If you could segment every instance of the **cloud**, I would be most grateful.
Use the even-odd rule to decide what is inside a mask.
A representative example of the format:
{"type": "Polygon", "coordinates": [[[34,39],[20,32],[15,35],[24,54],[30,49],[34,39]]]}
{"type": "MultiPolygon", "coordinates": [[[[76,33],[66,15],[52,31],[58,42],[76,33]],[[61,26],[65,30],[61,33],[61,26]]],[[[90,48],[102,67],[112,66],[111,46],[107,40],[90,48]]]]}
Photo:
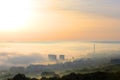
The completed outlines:
{"type": "Polygon", "coordinates": [[[1,53],[0,52],[0,57],[5,56],[7,56],[9,54],[5,52],[1,53]]]}
{"type": "Polygon", "coordinates": [[[68,10],[78,11],[86,13],[90,13],[99,15],[111,17],[116,18],[120,18],[120,9],[119,11],[120,4],[119,6],[120,1],[118,0],[113,0],[115,1],[111,0],[62,0],[62,4],[66,4],[65,3],[68,5],[64,6],[61,5],[63,9],[68,10]],[[69,6],[68,4],[69,2],[69,6]]]}
{"type": "Polygon", "coordinates": [[[95,53],[89,53],[88,56],[92,58],[110,58],[108,59],[113,58],[120,58],[120,53],[119,55],[120,50],[106,50],[108,51],[103,50],[95,53]]]}
{"type": "Polygon", "coordinates": [[[45,61],[45,57],[44,59],[40,54],[31,54],[27,55],[17,54],[13,55],[15,54],[5,53],[6,54],[0,53],[0,64],[3,65],[8,65],[6,66],[15,65],[28,65],[34,63],[39,63],[45,61]]]}
{"type": "Polygon", "coordinates": [[[17,56],[12,58],[8,58],[8,60],[6,62],[14,64],[30,64],[35,62],[39,62],[43,60],[44,59],[40,56],[36,55],[31,55],[27,56],[17,56]]]}

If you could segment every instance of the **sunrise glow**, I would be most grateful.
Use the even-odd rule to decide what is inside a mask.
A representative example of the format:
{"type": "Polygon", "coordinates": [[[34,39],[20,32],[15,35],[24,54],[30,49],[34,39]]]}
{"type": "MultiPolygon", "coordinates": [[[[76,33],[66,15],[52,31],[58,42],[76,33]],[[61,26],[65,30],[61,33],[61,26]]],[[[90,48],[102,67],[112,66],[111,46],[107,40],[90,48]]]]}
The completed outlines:
{"type": "Polygon", "coordinates": [[[0,3],[0,11],[1,9],[0,16],[0,31],[9,31],[7,32],[12,31],[14,31],[19,30],[24,28],[24,26],[27,22],[29,18],[31,11],[30,6],[31,8],[31,4],[30,0],[1,0],[0,3]]]}
{"type": "Polygon", "coordinates": [[[118,9],[119,6],[117,1],[113,2],[108,0],[106,1],[104,0],[100,1],[78,0],[1,0],[0,3],[0,33],[1,41],[13,41],[11,40],[18,41],[47,41],[66,40],[119,40],[118,36],[120,28],[119,29],[120,22],[119,15],[120,13],[118,9]],[[9,36],[10,38],[7,37],[9,36]]]}

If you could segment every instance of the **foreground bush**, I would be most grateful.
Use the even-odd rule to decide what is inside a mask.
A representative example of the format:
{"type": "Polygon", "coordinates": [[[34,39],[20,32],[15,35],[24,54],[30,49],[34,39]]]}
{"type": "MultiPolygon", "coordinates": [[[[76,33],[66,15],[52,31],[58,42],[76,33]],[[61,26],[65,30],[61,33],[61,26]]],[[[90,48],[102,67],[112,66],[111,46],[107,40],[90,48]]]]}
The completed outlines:
{"type": "Polygon", "coordinates": [[[15,75],[12,79],[7,79],[10,80],[120,80],[120,72],[115,73],[101,72],[93,72],[95,73],[81,74],[71,73],[71,74],[63,76],[64,77],[55,77],[57,76],[49,78],[43,77],[40,79],[32,78],[32,79],[27,77],[23,74],[19,74],[15,75]]]}

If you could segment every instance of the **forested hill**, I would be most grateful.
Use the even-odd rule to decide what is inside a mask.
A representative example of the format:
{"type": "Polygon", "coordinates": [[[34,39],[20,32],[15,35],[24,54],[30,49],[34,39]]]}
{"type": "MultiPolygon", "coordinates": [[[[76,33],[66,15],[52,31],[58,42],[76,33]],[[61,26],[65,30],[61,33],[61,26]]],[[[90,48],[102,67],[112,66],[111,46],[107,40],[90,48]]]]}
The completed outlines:
{"type": "Polygon", "coordinates": [[[88,73],[81,73],[83,72],[76,73],[76,71],[74,71],[66,75],[62,76],[57,75],[57,76],[50,77],[46,77],[44,76],[41,78],[40,79],[27,77],[23,74],[18,74],[13,77],[13,78],[7,80],[120,80],[120,65],[107,65],[109,66],[105,66],[101,68],[95,69],[94,68],[92,73],[92,70],[90,73],[88,70],[88,73]]]}

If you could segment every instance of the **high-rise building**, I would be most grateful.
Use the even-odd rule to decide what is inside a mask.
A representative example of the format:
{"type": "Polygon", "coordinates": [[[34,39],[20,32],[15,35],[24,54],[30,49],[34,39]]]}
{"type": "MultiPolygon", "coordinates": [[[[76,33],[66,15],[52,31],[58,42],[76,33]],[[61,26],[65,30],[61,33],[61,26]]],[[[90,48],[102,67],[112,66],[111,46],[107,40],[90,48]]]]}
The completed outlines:
{"type": "Polygon", "coordinates": [[[65,60],[65,56],[63,55],[59,55],[59,59],[61,60],[65,60]]]}
{"type": "Polygon", "coordinates": [[[57,56],[55,55],[49,54],[48,57],[50,61],[57,61],[57,56]]]}

